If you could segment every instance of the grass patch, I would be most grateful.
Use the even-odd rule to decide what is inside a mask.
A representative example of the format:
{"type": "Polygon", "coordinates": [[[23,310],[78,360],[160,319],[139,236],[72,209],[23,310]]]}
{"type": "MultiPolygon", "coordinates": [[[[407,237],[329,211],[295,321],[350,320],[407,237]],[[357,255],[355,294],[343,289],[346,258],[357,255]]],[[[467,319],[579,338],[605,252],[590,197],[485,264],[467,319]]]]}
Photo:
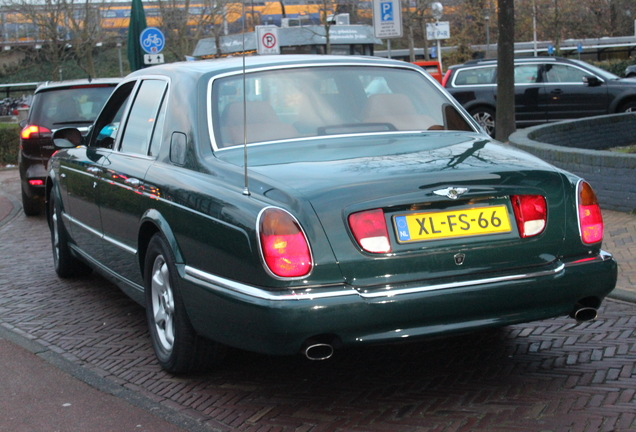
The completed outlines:
{"type": "Polygon", "coordinates": [[[608,149],[609,151],[621,153],[631,154],[636,153],[636,144],[631,145],[619,147],[616,147],[608,149]]]}

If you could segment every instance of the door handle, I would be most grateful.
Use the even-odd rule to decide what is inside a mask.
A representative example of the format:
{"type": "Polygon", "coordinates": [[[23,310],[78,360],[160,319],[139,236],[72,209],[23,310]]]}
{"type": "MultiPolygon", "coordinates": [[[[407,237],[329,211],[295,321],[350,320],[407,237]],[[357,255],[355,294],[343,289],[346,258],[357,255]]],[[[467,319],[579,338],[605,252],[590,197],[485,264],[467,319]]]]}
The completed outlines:
{"type": "Polygon", "coordinates": [[[551,91],[551,94],[562,94],[563,92],[563,90],[559,89],[555,89],[551,91]]]}

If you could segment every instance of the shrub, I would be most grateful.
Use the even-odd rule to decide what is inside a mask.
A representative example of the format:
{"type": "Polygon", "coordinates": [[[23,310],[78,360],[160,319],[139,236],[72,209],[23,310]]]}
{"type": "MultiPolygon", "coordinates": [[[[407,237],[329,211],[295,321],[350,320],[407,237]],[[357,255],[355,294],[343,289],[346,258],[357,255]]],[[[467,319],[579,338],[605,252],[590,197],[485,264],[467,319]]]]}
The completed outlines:
{"type": "Polygon", "coordinates": [[[17,165],[19,148],[19,137],[20,127],[16,124],[0,124],[0,165],[5,165],[10,164],[17,165]]]}
{"type": "Polygon", "coordinates": [[[624,77],[626,67],[635,63],[635,59],[631,58],[629,59],[615,59],[598,62],[591,61],[590,63],[621,77],[624,77]]]}

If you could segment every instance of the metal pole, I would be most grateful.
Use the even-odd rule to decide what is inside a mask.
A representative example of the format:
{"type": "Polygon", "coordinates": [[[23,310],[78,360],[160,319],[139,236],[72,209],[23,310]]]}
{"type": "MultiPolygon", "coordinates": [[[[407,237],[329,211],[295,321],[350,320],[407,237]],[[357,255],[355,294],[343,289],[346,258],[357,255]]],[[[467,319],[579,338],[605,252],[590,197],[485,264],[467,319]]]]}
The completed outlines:
{"type": "Polygon", "coordinates": [[[123,73],[122,56],[122,45],[121,43],[117,43],[118,52],[119,66],[120,77],[123,77],[123,73]]]}
{"type": "Polygon", "coordinates": [[[387,39],[387,43],[388,57],[389,59],[393,58],[391,56],[391,39],[387,39]]]}
{"type": "Polygon", "coordinates": [[[437,46],[438,56],[439,60],[440,70],[443,70],[442,63],[442,56],[440,39],[437,39],[437,46]]]}
{"type": "Polygon", "coordinates": [[[534,57],[537,57],[538,53],[537,52],[537,43],[536,22],[536,7],[535,0],[533,0],[532,6],[533,8],[533,39],[534,57]]]}
{"type": "Polygon", "coordinates": [[[486,58],[490,58],[490,44],[489,25],[489,15],[487,15],[485,16],[486,24],[486,37],[487,47],[486,54],[486,58]]]}

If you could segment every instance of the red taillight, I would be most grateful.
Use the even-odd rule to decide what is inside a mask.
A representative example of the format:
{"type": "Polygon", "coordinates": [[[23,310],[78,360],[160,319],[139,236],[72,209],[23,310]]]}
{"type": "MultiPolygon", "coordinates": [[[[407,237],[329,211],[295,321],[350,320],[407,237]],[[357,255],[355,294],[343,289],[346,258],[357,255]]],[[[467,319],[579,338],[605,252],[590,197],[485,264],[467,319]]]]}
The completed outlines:
{"type": "Polygon", "coordinates": [[[41,138],[47,135],[51,134],[51,131],[47,128],[41,126],[33,125],[28,125],[22,129],[21,134],[21,138],[24,140],[41,138]]]}
{"type": "Polygon", "coordinates": [[[578,188],[578,209],[579,227],[582,240],[584,244],[591,244],[601,242],[603,238],[604,227],[601,210],[594,192],[590,185],[586,182],[580,182],[578,188]]]}
{"type": "Polygon", "coordinates": [[[44,185],[44,181],[40,179],[32,179],[27,182],[32,186],[42,186],[44,185]]]}
{"type": "Polygon", "coordinates": [[[449,69],[445,74],[442,80],[442,86],[445,87],[453,72],[453,69],[449,69]]]}
{"type": "Polygon", "coordinates": [[[512,195],[511,199],[520,236],[523,238],[534,236],[540,234],[545,229],[547,218],[547,205],[544,197],[540,195],[512,195]]]}
{"type": "Polygon", "coordinates": [[[262,254],[268,269],[275,275],[281,277],[301,277],[309,274],[313,265],[308,242],[298,223],[290,214],[283,210],[275,208],[268,208],[260,215],[259,228],[262,254]]]}
{"type": "Polygon", "coordinates": [[[385,220],[384,213],[381,209],[375,209],[351,214],[348,219],[350,227],[355,238],[358,243],[365,251],[375,253],[387,253],[392,251],[385,220]]]}

